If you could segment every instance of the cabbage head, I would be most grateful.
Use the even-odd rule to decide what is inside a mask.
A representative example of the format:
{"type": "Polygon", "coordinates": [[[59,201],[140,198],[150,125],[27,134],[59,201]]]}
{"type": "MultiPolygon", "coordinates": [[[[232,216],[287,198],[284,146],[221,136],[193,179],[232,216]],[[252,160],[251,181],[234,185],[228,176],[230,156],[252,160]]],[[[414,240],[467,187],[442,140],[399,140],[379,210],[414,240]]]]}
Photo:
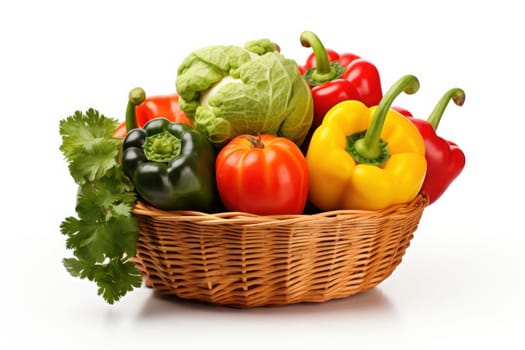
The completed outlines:
{"type": "Polygon", "coordinates": [[[185,58],[178,68],[176,82],[176,88],[180,98],[180,106],[192,119],[197,130],[206,135],[211,142],[217,145],[223,144],[239,134],[250,134],[269,133],[288,138],[300,146],[304,140],[313,121],[313,103],[310,88],[302,77],[294,60],[288,59],[278,52],[278,47],[267,39],[248,42],[245,47],[231,46],[212,46],[198,49],[185,58]]]}

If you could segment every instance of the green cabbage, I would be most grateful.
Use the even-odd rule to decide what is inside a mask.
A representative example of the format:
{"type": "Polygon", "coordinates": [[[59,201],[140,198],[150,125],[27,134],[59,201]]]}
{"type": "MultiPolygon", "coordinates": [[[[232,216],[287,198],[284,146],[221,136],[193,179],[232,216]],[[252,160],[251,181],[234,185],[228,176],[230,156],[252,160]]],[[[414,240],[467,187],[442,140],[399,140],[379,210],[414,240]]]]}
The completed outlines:
{"type": "Polygon", "coordinates": [[[210,141],[216,144],[223,144],[239,134],[248,134],[269,133],[288,138],[300,146],[304,140],[313,121],[313,103],[310,89],[299,72],[296,62],[285,57],[277,51],[277,47],[267,39],[248,42],[244,48],[233,46],[214,46],[198,49],[184,59],[177,71],[176,88],[180,98],[180,106],[193,120],[196,129],[206,135],[210,141]]]}

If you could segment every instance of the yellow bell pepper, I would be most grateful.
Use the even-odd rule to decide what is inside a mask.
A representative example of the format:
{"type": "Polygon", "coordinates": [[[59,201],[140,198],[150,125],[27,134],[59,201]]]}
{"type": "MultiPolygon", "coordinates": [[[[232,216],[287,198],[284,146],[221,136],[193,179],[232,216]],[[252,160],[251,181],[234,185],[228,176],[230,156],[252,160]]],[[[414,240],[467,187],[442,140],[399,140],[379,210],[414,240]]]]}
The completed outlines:
{"type": "Polygon", "coordinates": [[[322,123],[316,130],[312,136],[306,157],[309,170],[309,198],[312,204],[322,210],[355,209],[378,210],[395,204],[409,202],[419,193],[426,173],[426,165],[424,140],[415,126],[406,118],[390,108],[393,101],[402,91],[408,94],[415,93],[419,88],[419,82],[415,76],[407,75],[396,82],[385,94],[378,106],[368,107],[361,102],[352,100],[341,102],[332,108],[325,116],[322,123]]]}

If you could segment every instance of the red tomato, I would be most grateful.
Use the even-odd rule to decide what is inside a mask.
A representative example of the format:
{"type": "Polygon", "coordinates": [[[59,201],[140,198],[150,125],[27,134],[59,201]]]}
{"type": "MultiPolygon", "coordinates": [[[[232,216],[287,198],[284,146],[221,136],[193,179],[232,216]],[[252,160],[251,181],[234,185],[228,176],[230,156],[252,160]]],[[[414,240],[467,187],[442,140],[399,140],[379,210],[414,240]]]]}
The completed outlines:
{"type": "Polygon", "coordinates": [[[308,191],[308,173],[306,161],[298,146],[289,139],[268,134],[263,134],[259,136],[243,135],[237,136],[221,149],[216,160],[216,177],[218,189],[221,199],[227,210],[232,211],[241,211],[261,215],[284,214],[299,214],[303,212],[306,203],[308,191]]]}

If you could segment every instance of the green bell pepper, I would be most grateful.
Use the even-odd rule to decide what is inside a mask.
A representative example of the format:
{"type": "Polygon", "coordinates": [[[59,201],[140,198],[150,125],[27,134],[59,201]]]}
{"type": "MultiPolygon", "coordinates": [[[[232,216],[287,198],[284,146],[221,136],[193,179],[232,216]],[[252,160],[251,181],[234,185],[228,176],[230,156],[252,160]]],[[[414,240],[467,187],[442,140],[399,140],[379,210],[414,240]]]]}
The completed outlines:
{"type": "Polygon", "coordinates": [[[190,127],[181,123],[171,122],[165,118],[157,118],[151,120],[141,128],[135,128],[129,131],[123,142],[121,159],[123,172],[131,179],[137,193],[146,202],[160,209],[167,210],[193,210],[208,211],[215,205],[217,196],[214,171],[215,165],[215,150],[206,137],[190,127]]]}

